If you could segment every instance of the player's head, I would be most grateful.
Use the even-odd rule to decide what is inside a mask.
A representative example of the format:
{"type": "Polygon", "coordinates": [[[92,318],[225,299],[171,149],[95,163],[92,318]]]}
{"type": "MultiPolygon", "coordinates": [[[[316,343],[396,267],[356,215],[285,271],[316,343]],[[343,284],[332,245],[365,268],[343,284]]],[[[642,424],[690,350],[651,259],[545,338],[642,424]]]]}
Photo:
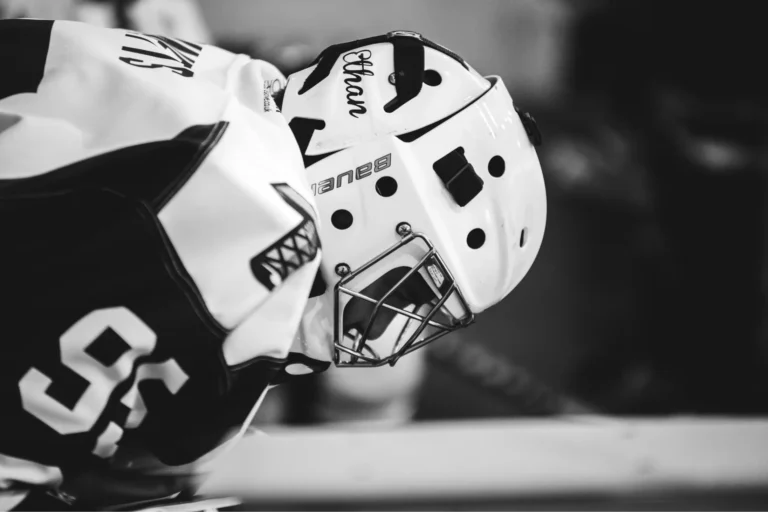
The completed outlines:
{"type": "Polygon", "coordinates": [[[545,229],[546,199],[542,173],[534,147],[540,137],[532,117],[518,112],[502,80],[496,76],[484,78],[454,53],[412,32],[393,32],[385,35],[332,46],[323,51],[310,67],[289,76],[281,106],[303,154],[309,182],[318,207],[322,248],[322,276],[326,285],[311,301],[305,322],[332,330],[337,366],[394,364],[398,358],[473,320],[475,315],[502,300],[525,276],[537,255],[545,229]]]}

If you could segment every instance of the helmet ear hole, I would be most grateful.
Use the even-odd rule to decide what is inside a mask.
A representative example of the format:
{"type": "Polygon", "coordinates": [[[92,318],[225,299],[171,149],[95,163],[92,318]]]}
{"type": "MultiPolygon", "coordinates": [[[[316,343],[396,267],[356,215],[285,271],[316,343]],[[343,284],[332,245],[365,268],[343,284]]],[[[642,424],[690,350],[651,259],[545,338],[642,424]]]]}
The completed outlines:
{"type": "Polygon", "coordinates": [[[423,80],[426,85],[431,86],[436,86],[441,84],[442,80],[440,73],[435,70],[429,69],[424,72],[424,76],[423,80]]]}

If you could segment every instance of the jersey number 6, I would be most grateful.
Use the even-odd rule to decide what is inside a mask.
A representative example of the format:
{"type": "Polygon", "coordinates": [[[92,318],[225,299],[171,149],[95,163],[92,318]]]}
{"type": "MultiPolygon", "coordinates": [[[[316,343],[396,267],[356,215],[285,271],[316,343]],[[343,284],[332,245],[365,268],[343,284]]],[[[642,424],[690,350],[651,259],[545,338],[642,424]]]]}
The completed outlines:
{"type": "MultiPolygon", "coordinates": [[[[86,380],[87,386],[71,409],[46,393],[55,382],[36,368],[32,368],[20,379],[19,386],[24,409],[62,435],[84,433],[92,429],[106,408],[116,387],[130,377],[139,357],[150,355],[156,346],[157,336],[146,324],[127,308],[116,307],[96,310],[88,314],[69,328],[59,339],[62,364],[86,380]],[[107,366],[92,355],[95,343],[110,328],[125,344],[124,351],[116,360],[107,366]]],[[[124,428],[134,428],[139,426],[146,413],[144,402],[138,390],[138,385],[142,380],[158,379],[175,395],[189,377],[172,358],[160,363],[142,363],[136,370],[135,382],[120,400],[130,411],[126,424],[122,427],[110,421],[98,438],[93,453],[106,459],[115,453],[124,428]]]]}

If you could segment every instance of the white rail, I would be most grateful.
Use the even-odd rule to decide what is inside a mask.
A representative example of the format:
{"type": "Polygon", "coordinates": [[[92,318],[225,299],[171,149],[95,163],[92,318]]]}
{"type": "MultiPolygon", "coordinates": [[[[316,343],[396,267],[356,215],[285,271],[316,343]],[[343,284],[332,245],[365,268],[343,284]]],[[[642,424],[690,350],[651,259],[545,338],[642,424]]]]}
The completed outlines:
{"type": "Polygon", "coordinates": [[[210,496],[233,496],[265,503],[375,502],[379,500],[430,500],[437,496],[442,500],[497,500],[586,495],[632,495],[664,492],[687,493],[744,490],[768,491],[768,419],[745,420],[684,418],[624,421],[585,418],[570,420],[518,420],[426,423],[393,430],[286,429],[246,436],[236,447],[205,468],[211,472],[201,492],[210,496]]]}

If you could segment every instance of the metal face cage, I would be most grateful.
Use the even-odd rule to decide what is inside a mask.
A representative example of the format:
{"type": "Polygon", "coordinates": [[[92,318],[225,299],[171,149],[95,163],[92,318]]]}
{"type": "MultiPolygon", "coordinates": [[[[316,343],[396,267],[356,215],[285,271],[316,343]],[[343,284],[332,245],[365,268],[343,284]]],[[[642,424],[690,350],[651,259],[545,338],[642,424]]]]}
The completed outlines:
{"type": "Polygon", "coordinates": [[[334,287],[334,363],[339,367],[376,367],[388,364],[393,367],[401,357],[420,348],[457,329],[470,325],[475,318],[452,275],[432,243],[425,235],[413,232],[409,224],[401,223],[396,227],[401,240],[354,271],[344,264],[337,265],[336,273],[341,277],[334,287]],[[420,240],[428,249],[415,266],[411,268],[378,299],[352,289],[351,283],[373,266],[405,246],[420,240]],[[373,325],[382,310],[388,310],[398,315],[403,315],[408,318],[389,355],[381,355],[368,343],[373,325]],[[387,303],[388,299],[410,279],[423,270],[420,275],[429,277],[434,298],[430,303],[412,311],[387,303]],[[344,317],[341,306],[342,294],[373,304],[372,312],[363,331],[351,337],[345,333],[344,317]],[[443,307],[451,297],[455,297],[465,314],[458,318],[443,307]],[[413,321],[420,322],[412,333],[405,335],[413,321]],[[428,311],[419,314],[424,307],[429,307],[428,311]],[[343,344],[345,340],[349,341],[348,345],[343,344]],[[445,318],[448,322],[437,320],[445,318]]]}

